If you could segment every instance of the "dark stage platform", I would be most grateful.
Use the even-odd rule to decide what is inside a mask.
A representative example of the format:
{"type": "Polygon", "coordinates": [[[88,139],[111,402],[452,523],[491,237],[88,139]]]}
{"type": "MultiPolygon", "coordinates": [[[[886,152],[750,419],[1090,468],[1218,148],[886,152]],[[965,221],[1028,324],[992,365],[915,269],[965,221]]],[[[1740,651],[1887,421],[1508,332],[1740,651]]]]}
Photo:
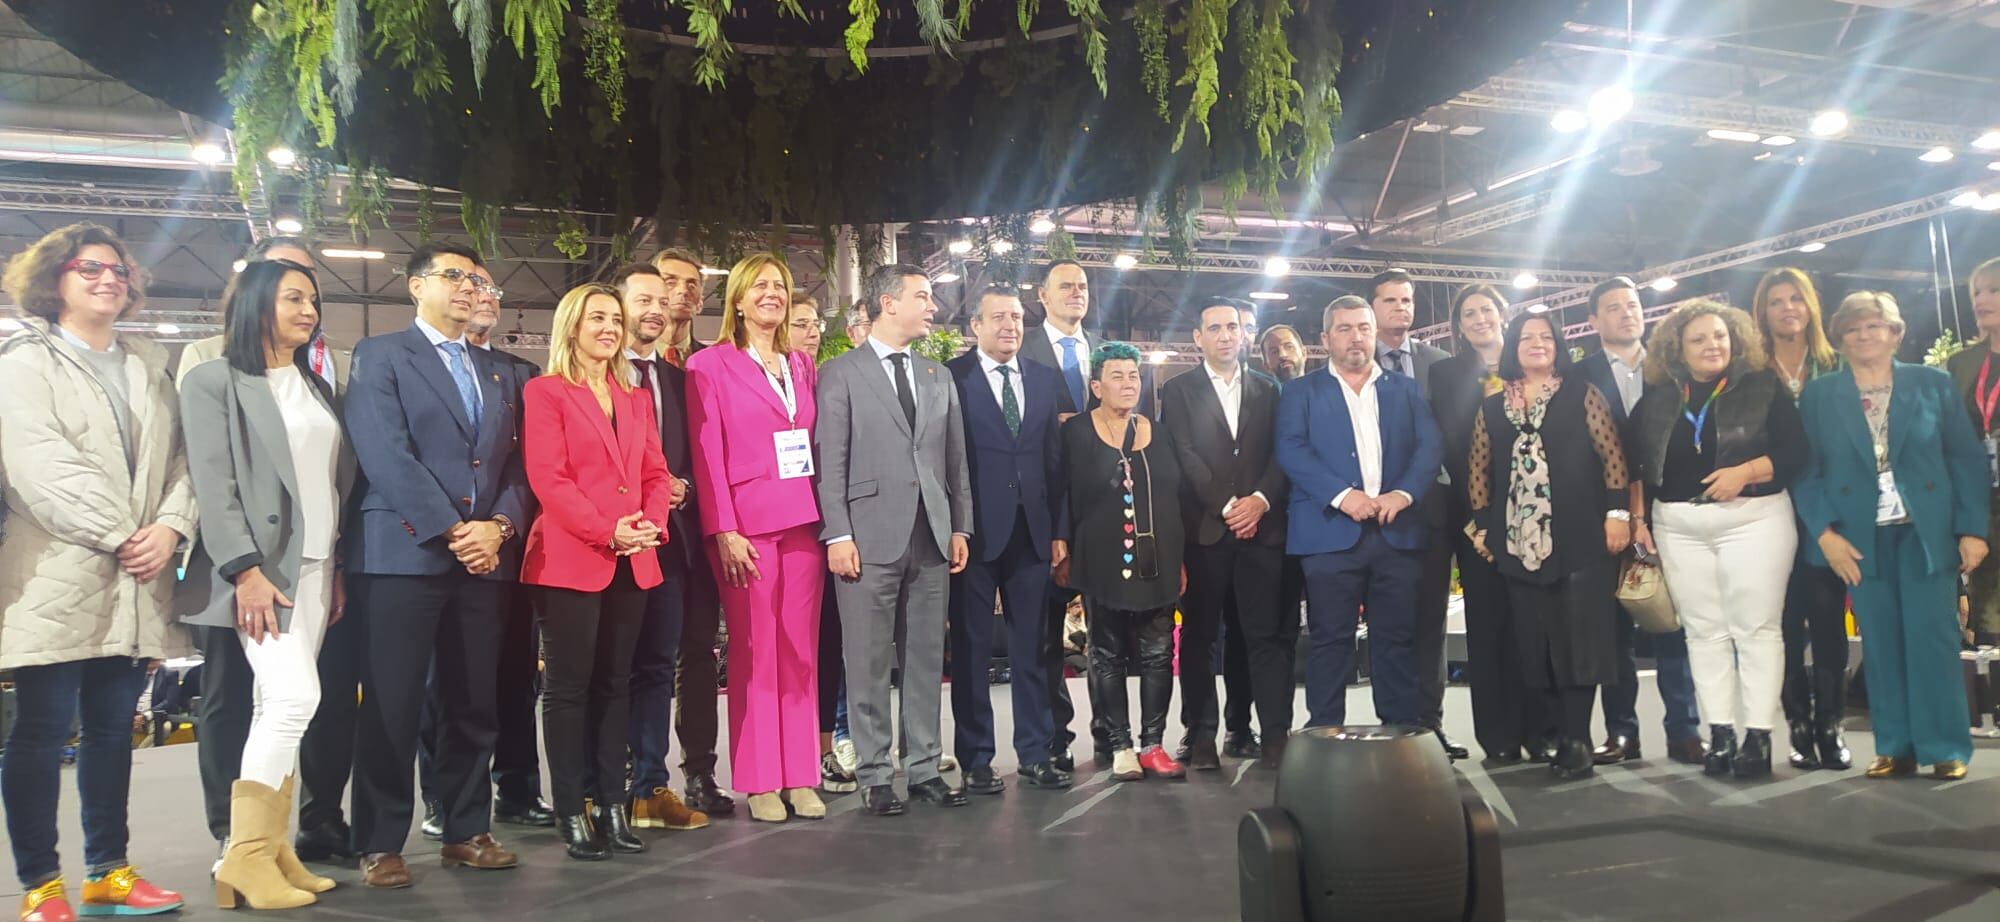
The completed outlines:
{"type": "MultiPolygon", "coordinates": [[[[1235,823],[1247,807],[1269,803],[1274,775],[1227,759],[1223,770],[1176,782],[1109,783],[1100,767],[1082,763],[1077,788],[1060,794],[1016,787],[949,812],[912,805],[905,817],[884,819],[859,816],[857,794],[831,798],[827,820],[764,826],[739,815],[692,833],[645,832],[651,852],[594,864],[567,861],[552,831],[497,830],[523,857],[523,867],[505,872],[443,871],[435,862],[436,846],[412,835],[409,857],[418,882],[409,891],[366,892],[351,868],[331,872],[343,885],[287,919],[452,921],[501,919],[806,920],[849,922],[1048,920],[1224,920],[1237,918],[1235,823]]],[[[1771,783],[1740,785],[1655,756],[1575,783],[1555,783],[1539,765],[1482,771],[1476,761],[1459,764],[1463,777],[1500,815],[1510,920],[1841,920],[1993,922],[2000,914],[2000,741],[1984,740],[1966,781],[1868,781],[1855,771],[1796,773],[1781,765],[1771,783]]],[[[191,897],[183,917],[217,919],[206,873],[215,853],[202,828],[193,746],[139,751],[132,793],[133,855],[151,878],[191,897]]],[[[81,862],[73,786],[65,779],[62,852],[73,875],[81,862]]],[[[1640,695],[1647,753],[1663,753],[1655,694],[1640,695]]],[[[1466,691],[1454,687],[1447,704],[1453,735],[1471,742],[1466,691]]],[[[1350,694],[1357,723],[1372,715],[1366,687],[1350,694]]],[[[994,689],[1002,741],[1009,734],[1006,688],[994,689]]],[[[1860,763],[1873,754],[1863,729],[1848,734],[1860,763]]],[[[19,890],[1,892],[11,909],[19,890]]]]}

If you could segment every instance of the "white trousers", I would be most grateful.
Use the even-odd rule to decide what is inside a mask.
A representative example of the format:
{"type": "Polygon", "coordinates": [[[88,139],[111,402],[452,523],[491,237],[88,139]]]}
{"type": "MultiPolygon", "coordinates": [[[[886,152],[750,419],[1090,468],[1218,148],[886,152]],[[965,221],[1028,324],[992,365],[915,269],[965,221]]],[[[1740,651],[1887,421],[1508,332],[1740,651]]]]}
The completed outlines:
{"type": "Polygon", "coordinates": [[[239,626],[238,635],[254,675],[253,713],[243,752],[240,777],[276,789],[294,772],[301,740],[321,700],[316,660],[328,626],[332,597],[332,561],[304,561],[292,600],[295,606],[286,632],[254,643],[239,626]]]}
{"type": "Polygon", "coordinates": [[[1712,504],[1654,503],[1652,521],[1665,578],[1686,633],[1688,655],[1701,718],[1710,724],[1769,730],[1780,722],[1783,675],[1782,611],[1798,538],[1790,496],[1784,493],[1712,504]]]}

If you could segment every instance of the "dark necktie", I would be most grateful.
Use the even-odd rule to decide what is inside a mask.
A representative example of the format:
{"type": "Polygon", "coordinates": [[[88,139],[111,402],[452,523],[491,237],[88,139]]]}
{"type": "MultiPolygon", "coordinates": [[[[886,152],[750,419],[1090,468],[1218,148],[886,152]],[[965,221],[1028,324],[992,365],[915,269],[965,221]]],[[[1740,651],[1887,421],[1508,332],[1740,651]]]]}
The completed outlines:
{"type": "Polygon", "coordinates": [[[1391,349],[1387,354],[1390,360],[1392,371],[1407,376],[1411,376],[1406,367],[1407,352],[1402,349],[1391,349]]]}
{"type": "Polygon", "coordinates": [[[916,416],[916,407],[908,374],[907,363],[910,356],[906,353],[892,353],[889,357],[895,367],[896,388],[898,399],[911,430],[914,432],[916,416]]]}
{"type": "Polygon", "coordinates": [[[1002,409],[1005,420],[1011,434],[1019,437],[1021,418],[1019,405],[1011,384],[1011,374],[1013,369],[1005,365],[1000,365],[995,368],[1002,377],[1002,409]]]}
{"type": "Polygon", "coordinates": [[[635,358],[632,363],[639,373],[639,379],[638,386],[646,391],[650,397],[654,394],[653,373],[655,360],[635,358]]]}

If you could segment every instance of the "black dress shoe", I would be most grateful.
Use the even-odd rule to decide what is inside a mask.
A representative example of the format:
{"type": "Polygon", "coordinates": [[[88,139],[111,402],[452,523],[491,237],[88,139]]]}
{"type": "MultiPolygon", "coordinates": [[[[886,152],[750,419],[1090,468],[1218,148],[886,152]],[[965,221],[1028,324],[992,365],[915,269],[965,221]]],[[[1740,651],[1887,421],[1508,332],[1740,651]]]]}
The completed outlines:
{"type": "Polygon", "coordinates": [[[1441,728],[1436,728],[1432,731],[1443,747],[1449,758],[1453,761],[1457,761],[1469,758],[1469,750],[1464,746],[1451,739],[1441,728]]]}
{"type": "Polygon", "coordinates": [[[609,854],[609,844],[600,837],[592,826],[589,817],[584,814],[559,817],[556,826],[565,845],[567,855],[574,860],[593,861],[604,860],[609,854]]]}
{"type": "Polygon", "coordinates": [[[1022,784],[1032,787],[1058,790],[1071,788],[1073,781],[1071,773],[1058,769],[1050,761],[1022,766],[1019,770],[1018,776],[1022,784]]]}
{"type": "Polygon", "coordinates": [[[1065,748],[1064,750],[1051,753],[1049,763],[1054,769],[1067,774],[1075,772],[1075,761],[1073,755],[1065,748]]]}
{"type": "Polygon", "coordinates": [[[1739,780],[1754,780],[1770,777],[1772,770],[1771,731],[1767,729],[1747,729],[1741,746],[1735,755],[1732,765],[1733,776],[1739,780]]]}
{"type": "Polygon", "coordinates": [[[1820,767],[1820,762],[1816,736],[1810,723],[1802,720],[1795,720],[1788,723],[1791,747],[1789,762],[1794,769],[1803,770],[1813,770],[1820,767]]]}
{"type": "Polygon", "coordinates": [[[314,862],[349,861],[356,857],[351,847],[351,832],[347,824],[337,818],[322,824],[300,829],[295,840],[294,851],[301,860],[314,862]]]}
{"type": "Polygon", "coordinates": [[[1841,729],[1837,721],[1830,726],[1820,728],[1816,734],[1816,743],[1821,767],[1830,770],[1844,771],[1852,768],[1852,756],[1841,732],[1841,729]]]}
{"type": "Polygon", "coordinates": [[[964,790],[967,794],[981,795],[996,795],[1005,790],[1005,783],[992,769],[990,765],[966,770],[964,790]]]}
{"type": "Polygon", "coordinates": [[[733,814],[735,806],[734,800],[720,789],[712,774],[690,774],[687,779],[684,791],[686,805],[693,810],[708,814],[712,816],[733,814]]]}
{"type": "Polygon", "coordinates": [[[863,811],[871,815],[880,816],[892,816],[901,815],[905,809],[903,801],[897,797],[891,785],[879,785],[866,788],[863,794],[863,811]]]}
{"type": "Polygon", "coordinates": [[[1732,725],[1724,725],[1712,724],[1710,745],[1704,766],[1704,774],[1711,776],[1721,776],[1730,774],[1737,754],[1737,743],[1736,734],[1732,725]]]}
{"type": "Polygon", "coordinates": [[[1620,734],[1616,734],[1607,738],[1603,745],[1592,752],[1593,763],[1600,765],[1609,765],[1629,761],[1637,761],[1640,757],[1640,748],[1638,739],[1620,734]]]}
{"type": "Polygon", "coordinates": [[[1201,740],[1188,747],[1189,751],[1187,758],[1177,757],[1176,761],[1180,762],[1189,769],[1199,771],[1220,770],[1221,764],[1214,740],[1201,740]]]}
{"type": "Polygon", "coordinates": [[[432,840],[442,840],[444,832],[443,819],[440,814],[440,805],[433,801],[426,801],[424,805],[425,815],[420,828],[423,837],[432,840]]]}
{"type": "Polygon", "coordinates": [[[494,802],[493,817],[494,821],[505,824],[534,827],[553,827],[556,822],[556,816],[552,808],[538,797],[527,801],[521,801],[499,798],[494,802]]]}
{"type": "Polygon", "coordinates": [[[953,788],[940,777],[909,785],[909,796],[911,801],[943,807],[957,807],[966,805],[969,801],[964,791],[953,788]]]}
{"type": "Polygon", "coordinates": [[[1578,780],[1589,777],[1594,774],[1595,758],[1587,740],[1565,740],[1559,747],[1557,758],[1550,763],[1551,772],[1556,778],[1566,781],[1578,780]]]}
{"type": "Polygon", "coordinates": [[[593,824],[612,851],[622,853],[639,853],[647,850],[647,844],[635,834],[629,823],[629,817],[623,804],[596,806],[593,817],[593,824]]]}
{"type": "Polygon", "coordinates": [[[1261,748],[1257,734],[1249,731],[1237,731],[1226,734],[1221,753],[1235,759],[1253,759],[1261,756],[1261,748]]]}
{"type": "Polygon", "coordinates": [[[1264,740],[1260,745],[1259,754],[1254,763],[1260,770],[1276,771],[1281,767],[1286,749],[1287,739],[1282,736],[1275,736],[1264,740]]]}
{"type": "Polygon", "coordinates": [[[1528,761],[1532,763],[1553,763],[1557,759],[1560,749],[1560,739],[1552,735],[1542,737],[1539,741],[1527,745],[1528,755],[1528,761]]]}
{"type": "Polygon", "coordinates": [[[1489,752],[1483,758],[1482,763],[1498,766],[1509,766],[1521,763],[1524,757],[1521,749],[1517,746],[1512,748],[1489,752]]]}

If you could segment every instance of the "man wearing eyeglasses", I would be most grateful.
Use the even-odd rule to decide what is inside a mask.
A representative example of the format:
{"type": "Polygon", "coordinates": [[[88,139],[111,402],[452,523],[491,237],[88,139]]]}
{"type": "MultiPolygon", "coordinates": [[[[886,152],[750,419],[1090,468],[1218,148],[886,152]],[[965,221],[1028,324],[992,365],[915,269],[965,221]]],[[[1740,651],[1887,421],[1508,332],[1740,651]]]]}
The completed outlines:
{"type": "Polygon", "coordinates": [[[518,860],[490,834],[492,789],[487,776],[496,734],[495,699],[503,620],[502,546],[528,525],[531,501],[520,454],[510,372],[466,337],[479,294],[493,285],[477,253],[459,245],[433,243],[411,254],[406,281],[418,315],[404,331],[363,339],[355,351],[345,409],[347,428],[367,481],[346,561],[365,638],[353,800],[353,834],[365,885],[381,888],[409,887],[411,880],[401,854],[413,814],[413,763],[427,672],[434,662],[440,707],[437,769],[446,867],[512,868],[518,860]]]}

